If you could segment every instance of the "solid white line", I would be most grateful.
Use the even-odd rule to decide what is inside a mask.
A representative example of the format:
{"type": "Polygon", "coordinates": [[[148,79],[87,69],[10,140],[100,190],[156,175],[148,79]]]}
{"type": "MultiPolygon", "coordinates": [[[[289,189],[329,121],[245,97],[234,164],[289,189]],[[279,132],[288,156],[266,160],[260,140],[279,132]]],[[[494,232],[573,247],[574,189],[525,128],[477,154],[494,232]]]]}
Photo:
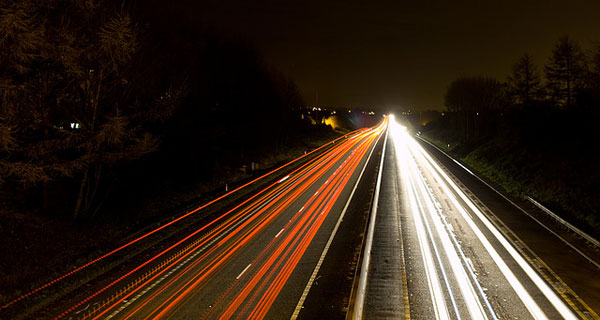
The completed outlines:
{"type": "MultiPolygon", "coordinates": [[[[317,276],[317,274],[322,264],[331,244],[344,217],[348,207],[361,179],[366,168],[368,164],[372,154],[378,142],[380,137],[379,136],[370,152],[366,160],[365,165],[361,171],[348,199],[337,222],[319,259],[303,292],[291,317],[291,320],[296,320],[300,312],[303,307],[303,304],[309,292],[311,287],[317,276]]],[[[385,146],[385,140],[384,143],[385,146]]]]}
{"type": "Polygon", "coordinates": [[[373,202],[372,203],[372,210],[367,233],[367,237],[364,251],[364,255],[361,268],[361,272],[359,276],[359,282],[355,305],[353,312],[353,319],[361,319],[363,315],[363,312],[366,295],[367,278],[370,262],[370,257],[377,211],[382,176],[387,140],[389,133],[389,122],[386,134],[384,141],[381,158],[377,179],[373,202]]]}
{"type": "MultiPolygon", "coordinates": [[[[423,211],[423,209],[418,202],[414,183],[410,177],[408,177],[410,187],[409,196],[411,211],[412,211],[416,229],[418,241],[421,248],[420,252],[422,257],[428,282],[428,287],[435,313],[436,319],[448,319],[450,318],[443,294],[439,279],[433,259],[430,245],[425,234],[426,232],[423,220],[419,211],[423,211]]],[[[454,306],[456,305],[450,290],[449,292],[454,306]]],[[[448,280],[442,268],[444,279],[448,284],[448,280]]],[[[406,170],[402,172],[408,173],[406,170]]]]}
{"type": "MultiPolygon", "coordinates": [[[[600,264],[591,258],[576,247],[561,236],[555,232],[536,218],[533,215],[526,211],[506,196],[493,187],[481,178],[470,171],[461,165],[464,169],[493,191],[503,198],[512,205],[525,214],[549,232],[558,238],[564,243],[594,265],[600,270],[600,264]]],[[[430,142],[422,138],[418,138],[435,148],[447,157],[458,163],[454,158],[430,142]]]]}
{"type": "MultiPolygon", "coordinates": [[[[508,241],[495,227],[489,220],[473,203],[464,193],[434,161],[415,140],[414,144],[421,154],[427,161],[430,168],[434,168],[438,174],[432,171],[439,181],[441,176],[450,185],[455,192],[467,205],[471,210],[495,237],[546,297],[553,305],[563,318],[568,319],[576,319],[576,317],[566,305],[514,248],[508,241]]],[[[527,292],[480,230],[471,219],[466,219],[469,224],[480,240],[507,278],[513,287],[517,292],[534,317],[542,319],[547,317],[527,292]]],[[[447,189],[447,193],[451,201],[453,201],[459,210],[463,217],[467,218],[466,212],[443,183],[442,188],[447,189]]]]}
{"type": "MultiPolygon", "coordinates": [[[[452,244],[447,230],[443,227],[440,214],[435,206],[433,194],[428,189],[425,184],[425,177],[419,172],[415,172],[421,175],[417,181],[423,195],[429,194],[429,198],[425,198],[427,207],[441,243],[450,264],[452,271],[470,315],[472,319],[487,319],[487,316],[480,302],[477,297],[477,293],[472,285],[453,244],[452,244]]],[[[424,217],[424,221],[429,233],[431,233],[429,224],[424,217]]],[[[437,255],[437,249],[432,237],[432,242],[437,255]]],[[[449,296],[453,299],[453,295],[449,296]]],[[[422,210],[423,214],[426,211],[422,210]]]]}
{"type": "MultiPolygon", "coordinates": [[[[244,269],[243,270],[236,278],[236,280],[239,280],[242,275],[248,270],[251,265],[250,263],[249,265],[246,265],[248,266],[244,269]]],[[[283,229],[282,230],[283,232],[283,229]]]]}

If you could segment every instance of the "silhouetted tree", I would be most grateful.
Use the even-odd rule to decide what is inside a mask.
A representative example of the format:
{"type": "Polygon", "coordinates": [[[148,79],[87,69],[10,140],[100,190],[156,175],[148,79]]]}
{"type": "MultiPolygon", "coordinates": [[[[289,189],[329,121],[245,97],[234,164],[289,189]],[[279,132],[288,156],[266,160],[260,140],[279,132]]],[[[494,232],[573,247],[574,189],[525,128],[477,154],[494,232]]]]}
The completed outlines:
{"type": "Polygon", "coordinates": [[[537,67],[534,63],[532,57],[526,53],[520,58],[518,62],[513,65],[511,73],[508,78],[508,88],[510,96],[515,104],[527,105],[536,100],[540,97],[541,87],[541,78],[537,67]]]}
{"type": "Polygon", "coordinates": [[[450,85],[445,96],[445,104],[449,112],[455,112],[457,121],[456,125],[463,139],[466,140],[477,138],[483,133],[482,129],[487,130],[486,125],[491,116],[490,112],[501,110],[506,107],[507,103],[505,86],[496,79],[487,77],[462,77],[453,81],[450,85]]]}
{"type": "Polygon", "coordinates": [[[576,93],[583,87],[586,74],[586,59],[584,54],[578,44],[572,41],[566,36],[561,38],[555,47],[549,60],[545,67],[545,72],[548,90],[554,102],[561,106],[572,107],[575,101],[576,93]]]}
{"type": "Polygon", "coordinates": [[[589,74],[589,86],[591,90],[595,96],[596,103],[600,103],[600,42],[594,43],[594,49],[591,54],[589,74]]]}
{"type": "Polygon", "coordinates": [[[102,202],[101,185],[105,178],[106,169],[119,163],[135,159],[156,149],[159,141],[144,127],[147,122],[163,118],[178,100],[178,90],[164,92],[152,103],[141,103],[131,82],[130,68],[138,47],[137,32],[129,15],[118,5],[112,6],[110,1],[100,2],[81,0],[57,0],[51,1],[21,0],[0,5],[0,24],[3,34],[0,38],[0,94],[2,98],[0,109],[0,142],[2,157],[0,164],[0,175],[3,179],[27,185],[33,185],[63,177],[77,177],[80,181],[76,193],[73,217],[77,218],[82,213],[94,213],[102,202]]]}
{"type": "Polygon", "coordinates": [[[445,96],[445,104],[449,111],[463,111],[480,112],[488,110],[497,110],[506,106],[506,98],[504,90],[504,85],[496,79],[488,77],[462,77],[453,81],[450,85],[445,96]]]}

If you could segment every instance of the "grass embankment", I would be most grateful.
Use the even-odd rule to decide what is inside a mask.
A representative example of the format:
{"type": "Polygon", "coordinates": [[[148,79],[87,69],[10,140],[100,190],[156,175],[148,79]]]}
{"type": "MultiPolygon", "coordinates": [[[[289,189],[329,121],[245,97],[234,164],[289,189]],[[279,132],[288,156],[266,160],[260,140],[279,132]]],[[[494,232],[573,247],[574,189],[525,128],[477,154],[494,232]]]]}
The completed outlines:
{"type": "MultiPolygon", "coordinates": [[[[262,169],[252,173],[244,173],[238,168],[223,167],[212,179],[181,187],[139,205],[138,214],[126,214],[110,222],[104,221],[89,221],[83,224],[64,220],[59,220],[28,212],[21,212],[4,208],[0,208],[0,256],[4,257],[0,263],[0,306],[5,303],[107,252],[153,228],[168,221],[225,193],[225,184],[229,184],[229,190],[241,185],[277,167],[342,135],[342,133],[328,130],[317,130],[310,138],[297,140],[292,144],[276,152],[266,153],[260,158],[253,159],[262,169]]],[[[72,279],[33,299],[30,310],[41,304],[105,272],[120,261],[141,252],[149,245],[141,245],[132,250],[128,251],[116,260],[104,265],[95,267],[72,279]]],[[[202,215],[221,210],[231,203],[254,192],[276,177],[249,186],[207,209],[202,215]]],[[[279,173],[284,174],[301,164],[298,163],[279,173]]],[[[168,236],[175,230],[170,230],[159,235],[163,237],[168,236]]],[[[153,243],[161,239],[149,239],[153,243]]]]}
{"type": "Polygon", "coordinates": [[[525,128],[508,120],[499,132],[470,143],[461,142],[451,129],[449,121],[442,120],[428,128],[423,128],[421,136],[462,161],[468,166],[500,187],[509,194],[516,197],[531,196],[570,222],[596,237],[600,234],[600,156],[590,136],[579,136],[587,130],[569,128],[562,123],[559,114],[544,119],[550,121],[525,128]]]}

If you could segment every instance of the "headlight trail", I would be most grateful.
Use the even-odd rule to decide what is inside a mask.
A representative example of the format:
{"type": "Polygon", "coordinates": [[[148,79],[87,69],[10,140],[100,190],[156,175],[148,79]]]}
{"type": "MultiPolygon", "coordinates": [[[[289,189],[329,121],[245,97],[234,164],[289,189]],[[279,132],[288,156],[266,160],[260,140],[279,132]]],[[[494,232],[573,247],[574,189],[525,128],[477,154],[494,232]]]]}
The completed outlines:
{"type": "Polygon", "coordinates": [[[520,267],[519,273],[524,273],[562,317],[566,319],[576,319],[575,314],[526,261],[506,238],[489,220],[473,202],[417,142],[404,130],[397,123],[391,122],[390,127],[403,188],[407,192],[408,200],[407,207],[415,222],[417,237],[426,274],[435,316],[438,320],[449,318],[447,301],[451,302],[454,316],[459,319],[464,316],[474,319],[498,318],[476,275],[473,271],[465,254],[450,225],[446,220],[446,216],[429,183],[434,183],[459,213],[504,278],[534,319],[548,319],[547,315],[525,287],[520,279],[506,262],[491,241],[497,241],[501,247],[514,262],[510,264],[520,267]],[[436,246],[438,242],[444,254],[441,258],[436,246]],[[452,280],[446,276],[446,270],[454,276],[452,280]],[[462,308],[456,308],[456,301],[461,301],[462,308]],[[440,280],[447,284],[442,287],[440,280]],[[469,313],[460,312],[463,308],[469,313]],[[485,227],[485,233],[480,227],[485,227]],[[489,239],[487,233],[493,238],[489,239]],[[472,218],[471,213],[477,218],[472,218]]]}

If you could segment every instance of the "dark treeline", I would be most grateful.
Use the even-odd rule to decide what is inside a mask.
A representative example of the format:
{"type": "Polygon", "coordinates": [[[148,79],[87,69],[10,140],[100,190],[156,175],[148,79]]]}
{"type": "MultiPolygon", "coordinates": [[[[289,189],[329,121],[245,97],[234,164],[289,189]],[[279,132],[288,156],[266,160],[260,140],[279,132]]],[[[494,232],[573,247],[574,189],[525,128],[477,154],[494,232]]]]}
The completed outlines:
{"type": "MultiPolygon", "coordinates": [[[[448,88],[445,99],[446,108],[454,119],[454,127],[462,141],[476,141],[496,133],[501,122],[498,117],[509,113],[535,110],[537,119],[547,113],[557,112],[593,116],[600,114],[600,45],[596,44],[593,51],[586,55],[579,45],[565,36],[559,40],[546,64],[541,68],[536,65],[529,54],[524,54],[513,66],[509,76],[503,81],[491,77],[481,76],[472,77],[464,76],[453,81],[448,88]]],[[[532,122],[538,121],[532,118],[532,122]]]]}
{"type": "Polygon", "coordinates": [[[447,147],[456,155],[515,195],[526,195],[534,197],[589,231],[600,233],[600,168],[600,151],[597,147],[600,135],[600,45],[596,44],[587,53],[576,43],[567,37],[562,37],[556,44],[548,60],[542,67],[537,66],[530,55],[524,54],[513,66],[507,78],[503,80],[483,76],[458,78],[449,85],[445,98],[446,112],[442,117],[423,128],[423,133],[447,147]]]}
{"type": "Polygon", "coordinates": [[[86,220],[96,218],[119,205],[136,206],[146,198],[179,185],[212,178],[224,167],[239,167],[266,152],[275,152],[286,145],[302,128],[292,115],[293,109],[302,106],[303,102],[294,83],[265,63],[255,49],[243,39],[223,35],[170,14],[156,14],[146,8],[144,2],[71,0],[21,0],[1,2],[0,7],[0,181],[2,207],[23,211],[40,211],[55,216],[86,220]]]}

